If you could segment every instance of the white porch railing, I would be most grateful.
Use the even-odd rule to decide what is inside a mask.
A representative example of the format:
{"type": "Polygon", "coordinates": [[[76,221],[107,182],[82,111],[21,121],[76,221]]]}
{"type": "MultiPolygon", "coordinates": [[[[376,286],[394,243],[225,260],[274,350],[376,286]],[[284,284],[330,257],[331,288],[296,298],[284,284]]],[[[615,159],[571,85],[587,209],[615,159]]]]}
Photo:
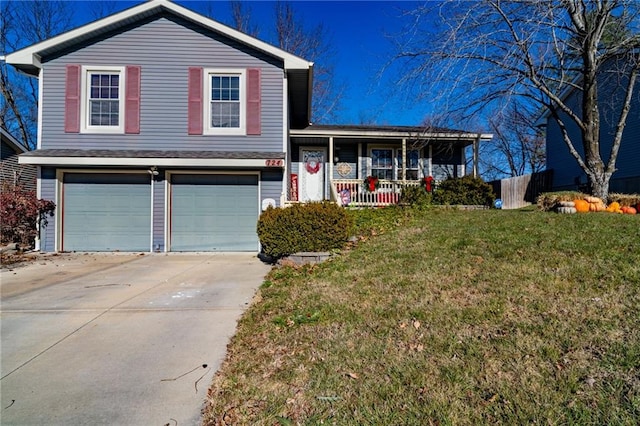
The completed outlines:
{"type": "Polygon", "coordinates": [[[335,179],[331,181],[331,191],[332,199],[336,201],[340,205],[345,205],[351,207],[380,207],[397,204],[399,201],[402,188],[409,186],[418,186],[424,184],[420,181],[401,181],[379,180],[379,186],[375,191],[371,192],[366,188],[363,179],[335,179]],[[343,202],[343,194],[347,196],[343,202]]]}

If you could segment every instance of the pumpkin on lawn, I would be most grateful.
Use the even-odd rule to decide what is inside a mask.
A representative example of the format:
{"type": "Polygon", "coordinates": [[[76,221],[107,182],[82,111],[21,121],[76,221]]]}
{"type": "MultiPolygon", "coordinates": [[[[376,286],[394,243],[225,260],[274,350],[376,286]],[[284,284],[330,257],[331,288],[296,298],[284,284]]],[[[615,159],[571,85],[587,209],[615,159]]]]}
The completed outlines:
{"type": "Polygon", "coordinates": [[[630,206],[623,206],[625,207],[621,207],[621,209],[622,213],[635,215],[637,212],[637,211],[634,207],[630,206]]]}
{"type": "Polygon", "coordinates": [[[580,199],[576,199],[575,201],[574,199],[574,204],[575,208],[578,213],[588,213],[590,210],[590,203],[585,200],[580,199]]]}
{"type": "Polygon", "coordinates": [[[606,209],[607,212],[618,213],[622,213],[621,207],[619,203],[617,202],[612,202],[606,209]]]}

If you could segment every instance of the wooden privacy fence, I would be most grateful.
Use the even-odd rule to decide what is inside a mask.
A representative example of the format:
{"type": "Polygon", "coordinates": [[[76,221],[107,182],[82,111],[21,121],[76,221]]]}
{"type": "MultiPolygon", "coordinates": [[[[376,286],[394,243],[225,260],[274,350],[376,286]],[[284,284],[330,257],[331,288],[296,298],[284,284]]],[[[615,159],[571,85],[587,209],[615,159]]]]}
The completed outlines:
{"type": "Polygon", "coordinates": [[[548,171],[536,173],[488,182],[492,186],[497,198],[502,199],[502,209],[514,209],[521,208],[536,202],[536,199],[540,193],[547,192],[551,190],[553,178],[553,169],[548,171]]]}

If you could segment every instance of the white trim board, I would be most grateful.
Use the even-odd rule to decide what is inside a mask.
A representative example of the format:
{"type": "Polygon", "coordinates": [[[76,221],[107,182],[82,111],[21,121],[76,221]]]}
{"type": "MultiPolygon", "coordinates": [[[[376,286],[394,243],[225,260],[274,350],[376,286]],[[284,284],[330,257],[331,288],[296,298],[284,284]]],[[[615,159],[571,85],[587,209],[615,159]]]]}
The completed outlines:
{"type": "Polygon", "coordinates": [[[282,166],[267,166],[267,162],[273,162],[275,159],[216,159],[206,158],[202,159],[184,158],[124,158],[102,157],[61,157],[39,156],[23,156],[19,158],[19,164],[49,165],[47,166],[132,166],[149,167],[153,166],[166,167],[228,167],[259,168],[284,169],[284,159],[276,159],[276,161],[282,161],[282,166]]]}

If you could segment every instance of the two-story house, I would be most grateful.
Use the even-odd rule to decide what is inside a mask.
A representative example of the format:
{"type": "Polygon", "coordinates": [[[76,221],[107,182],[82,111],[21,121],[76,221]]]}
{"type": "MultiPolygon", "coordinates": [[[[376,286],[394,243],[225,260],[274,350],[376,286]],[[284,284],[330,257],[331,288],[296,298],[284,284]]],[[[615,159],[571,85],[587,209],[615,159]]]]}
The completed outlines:
{"type": "Polygon", "coordinates": [[[40,99],[37,150],[21,155],[20,162],[38,166],[38,196],[56,202],[56,216],[40,234],[41,251],[258,251],[256,224],[261,209],[298,201],[335,199],[338,188],[349,187],[355,200],[361,185],[355,183],[371,174],[389,182],[387,191],[395,193],[377,199],[384,204],[397,199],[398,181],[418,183],[424,176],[440,177],[466,175],[464,150],[487,136],[459,131],[413,127],[310,126],[310,113],[313,64],[307,61],[166,0],[152,0],[5,56],[7,62],[21,71],[38,78],[40,99]]]}
{"type": "MultiPolygon", "coordinates": [[[[616,169],[610,181],[610,192],[629,193],[640,193],[640,82],[636,81],[616,163],[616,169]]],[[[620,64],[612,60],[603,67],[598,77],[598,91],[600,124],[600,154],[605,164],[609,162],[612,146],[626,93],[629,80],[619,70],[623,68],[620,64]]],[[[569,150],[563,139],[561,128],[550,112],[546,112],[539,120],[540,125],[546,128],[546,170],[553,170],[553,190],[580,190],[587,191],[587,177],[569,150]]],[[[560,112],[568,133],[578,153],[584,158],[584,152],[580,130],[577,125],[564,114],[560,112]]],[[[581,104],[581,93],[577,90],[568,90],[563,97],[565,104],[580,116],[581,104]]]]}

